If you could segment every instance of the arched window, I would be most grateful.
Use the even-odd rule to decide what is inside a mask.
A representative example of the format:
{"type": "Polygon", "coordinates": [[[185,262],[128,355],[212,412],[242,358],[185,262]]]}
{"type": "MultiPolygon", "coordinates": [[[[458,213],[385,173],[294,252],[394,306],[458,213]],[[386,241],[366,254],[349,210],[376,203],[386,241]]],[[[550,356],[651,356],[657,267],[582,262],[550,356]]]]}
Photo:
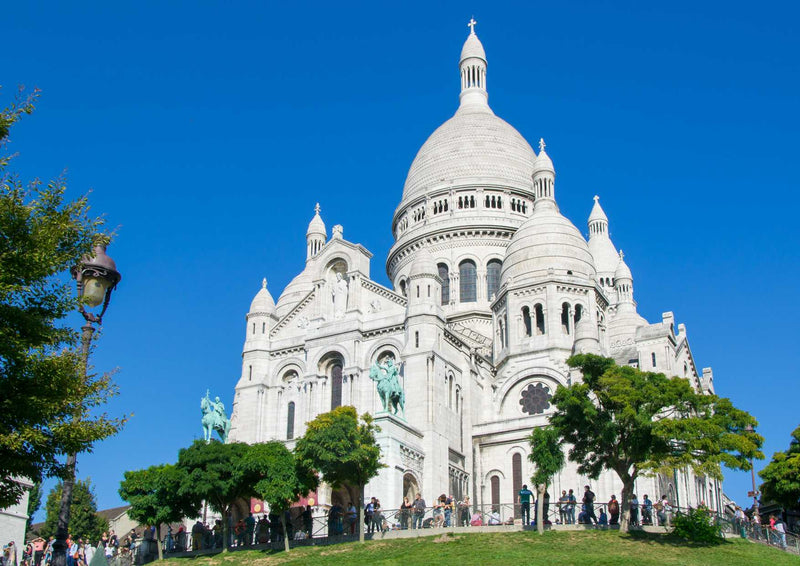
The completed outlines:
{"type": "Polygon", "coordinates": [[[448,407],[452,408],[453,404],[453,395],[454,391],[453,390],[454,380],[452,375],[451,374],[448,378],[448,407]]]}
{"type": "Polygon", "coordinates": [[[294,437],[295,406],[295,404],[293,401],[288,403],[287,418],[287,440],[292,440],[294,437]]]}
{"type": "Polygon", "coordinates": [[[450,290],[449,269],[447,265],[443,263],[437,264],[439,277],[442,281],[441,294],[441,304],[445,305],[449,304],[450,300],[450,290]]]}
{"type": "Polygon", "coordinates": [[[575,327],[577,327],[578,322],[581,320],[583,308],[581,304],[577,304],[575,307],[574,315],[574,319],[575,327]]]}
{"type": "Polygon", "coordinates": [[[338,363],[333,366],[331,372],[331,410],[332,410],[342,405],[342,366],[338,363]]]}
{"type": "Polygon", "coordinates": [[[652,367],[655,368],[656,366],[656,355],[655,353],[651,353],[651,355],[652,367]]]}
{"type": "Polygon", "coordinates": [[[407,296],[406,287],[406,282],[405,280],[401,280],[399,284],[400,289],[400,293],[404,296],[407,296]]]}
{"type": "Polygon", "coordinates": [[[522,308],[522,316],[524,325],[525,335],[529,337],[532,335],[532,324],[530,308],[526,306],[522,308]]]}
{"type": "Polygon", "coordinates": [[[476,264],[471,260],[464,260],[459,264],[460,285],[459,289],[461,302],[475,302],[477,299],[477,279],[476,264]]]}
{"type": "Polygon", "coordinates": [[[570,305],[567,303],[563,303],[562,306],[561,318],[562,332],[568,335],[570,334],[570,305]]]}
{"type": "Polygon", "coordinates": [[[492,506],[498,506],[500,503],[500,479],[498,475],[494,475],[490,478],[491,490],[491,502],[492,506]]]}
{"type": "Polygon", "coordinates": [[[546,333],[545,326],[545,321],[543,312],[543,308],[542,304],[538,304],[534,306],[536,322],[537,335],[543,335],[546,333]]]}
{"type": "Polygon", "coordinates": [[[500,275],[502,264],[500,260],[494,259],[488,262],[487,267],[487,299],[490,300],[495,296],[500,285],[500,275]]]}
{"type": "MultiPolygon", "coordinates": [[[[517,500],[517,495],[522,488],[522,475],[521,454],[515,453],[512,457],[512,488],[511,501],[516,502],[517,500]]],[[[521,509],[518,505],[514,505],[515,517],[519,517],[521,509]]]]}

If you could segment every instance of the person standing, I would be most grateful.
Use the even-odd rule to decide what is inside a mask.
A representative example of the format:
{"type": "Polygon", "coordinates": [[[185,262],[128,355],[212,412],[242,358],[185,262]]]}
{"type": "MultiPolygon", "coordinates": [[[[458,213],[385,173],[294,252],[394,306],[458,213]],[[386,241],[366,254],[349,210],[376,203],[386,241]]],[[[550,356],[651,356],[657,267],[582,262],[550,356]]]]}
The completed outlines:
{"type": "Polygon", "coordinates": [[[415,500],[413,504],[413,529],[420,529],[423,527],[423,523],[425,512],[426,504],[420,493],[417,493],[415,500]]]}
{"type": "Polygon", "coordinates": [[[659,505],[658,513],[657,514],[659,522],[659,525],[664,527],[668,526],[668,513],[671,509],[666,495],[662,495],[659,505]]]}
{"type": "Polygon", "coordinates": [[[402,503],[400,507],[400,524],[402,530],[409,530],[410,517],[412,505],[407,496],[405,496],[402,503]]]}
{"type": "Polygon", "coordinates": [[[530,501],[533,494],[528,488],[527,484],[524,484],[518,494],[518,499],[521,509],[522,526],[527,526],[531,524],[530,511],[530,501]]]}
{"type": "Polygon", "coordinates": [[[569,489],[568,494],[568,503],[567,508],[569,524],[575,524],[575,509],[577,504],[577,500],[572,489],[569,489]]]}
{"type": "Polygon", "coordinates": [[[466,527],[470,526],[470,499],[468,495],[460,505],[460,521],[459,526],[466,527]]]}
{"type": "Polygon", "coordinates": [[[198,519],[196,523],[192,527],[191,531],[192,539],[192,550],[195,551],[200,550],[202,546],[202,540],[204,531],[204,527],[202,522],[198,519]]]}
{"type": "Polygon", "coordinates": [[[610,516],[609,525],[618,525],[620,510],[619,502],[617,501],[616,496],[612,494],[610,501],[608,503],[608,511],[610,516]]]}
{"type": "Polygon", "coordinates": [[[585,506],[586,518],[587,523],[597,524],[597,518],[595,514],[594,506],[595,494],[591,490],[589,485],[586,485],[584,494],[582,502],[585,506]]]}
{"type": "Polygon", "coordinates": [[[567,510],[569,501],[566,490],[562,490],[562,493],[558,500],[559,510],[559,517],[561,524],[568,524],[568,514],[567,510]]]}
{"type": "Polygon", "coordinates": [[[630,507],[630,526],[639,526],[639,502],[636,494],[632,494],[631,498],[630,507]]]}
{"type": "Polygon", "coordinates": [[[256,521],[252,514],[250,512],[245,520],[245,545],[248,546],[252,545],[253,543],[255,528],[256,521]]]}
{"type": "Polygon", "coordinates": [[[653,505],[647,494],[644,494],[641,504],[642,525],[652,525],[652,511],[653,505]]]}

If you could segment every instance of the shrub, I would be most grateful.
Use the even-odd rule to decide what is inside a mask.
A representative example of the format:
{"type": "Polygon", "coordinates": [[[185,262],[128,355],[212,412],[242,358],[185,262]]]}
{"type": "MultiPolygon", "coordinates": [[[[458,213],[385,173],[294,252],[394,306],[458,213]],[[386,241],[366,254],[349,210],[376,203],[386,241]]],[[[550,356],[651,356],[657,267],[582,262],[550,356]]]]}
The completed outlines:
{"type": "Polygon", "coordinates": [[[693,542],[712,544],[717,544],[723,541],[719,527],[713,523],[713,519],[705,508],[690,509],[687,514],[680,513],[674,517],[672,521],[673,527],[672,535],[693,542]]]}

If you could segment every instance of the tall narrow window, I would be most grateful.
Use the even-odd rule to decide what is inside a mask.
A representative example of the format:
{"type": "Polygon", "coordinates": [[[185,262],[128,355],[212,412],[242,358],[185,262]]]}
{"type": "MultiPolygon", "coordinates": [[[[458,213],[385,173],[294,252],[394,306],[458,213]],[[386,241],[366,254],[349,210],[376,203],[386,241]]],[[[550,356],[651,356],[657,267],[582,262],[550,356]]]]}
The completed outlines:
{"type": "Polygon", "coordinates": [[[292,440],[294,437],[295,406],[295,404],[293,401],[288,403],[287,418],[287,433],[286,431],[287,440],[292,440]]]}
{"type": "Polygon", "coordinates": [[[656,366],[656,355],[655,353],[651,353],[651,355],[652,367],[655,368],[656,366]]]}
{"type": "Polygon", "coordinates": [[[437,264],[439,277],[442,281],[441,294],[441,304],[445,305],[449,304],[450,298],[450,290],[449,269],[447,265],[443,263],[437,264]]]}
{"type": "Polygon", "coordinates": [[[448,405],[451,409],[452,408],[453,402],[453,376],[451,375],[448,379],[448,405]]]}
{"type": "Polygon", "coordinates": [[[419,348],[419,332],[417,331],[415,331],[415,347],[418,348],[419,348]]]}
{"type": "Polygon", "coordinates": [[[342,366],[338,364],[333,366],[331,374],[331,410],[332,410],[342,405],[342,366]]]}
{"type": "Polygon", "coordinates": [[[248,380],[251,381],[252,379],[252,365],[251,365],[249,366],[248,367],[249,371],[248,380]]]}
{"type": "Polygon", "coordinates": [[[532,335],[532,323],[530,309],[527,305],[522,310],[522,316],[524,325],[525,335],[529,337],[532,335]]]}
{"type": "Polygon", "coordinates": [[[401,280],[399,284],[400,290],[401,295],[406,296],[406,284],[405,280],[401,280]]]}
{"type": "Polygon", "coordinates": [[[265,322],[262,322],[262,334],[266,333],[265,332],[266,324],[265,322]]]}
{"type": "MultiPolygon", "coordinates": [[[[517,495],[522,488],[522,475],[521,454],[515,453],[512,457],[512,488],[511,501],[516,502],[517,500],[517,495]]],[[[521,510],[519,506],[515,504],[514,509],[516,519],[521,516],[521,510]]]]}
{"type": "Polygon", "coordinates": [[[562,328],[562,332],[567,335],[570,334],[570,312],[569,314],[570,306],[568,303],[563,303],[562,306],[561,320],[562,328]]]}
{"type": "Polygon", "coordinates": [[[582,315],[582,309],[583,311],[582,305],[578,304],[575,307],[574,315],[574,319],[575,327],[576,329],[578,323],[581,319],[582,315]]]}
{"type": "Polygon", "coordinates": [[[459,290],[460,292],[460,302],[475,302],[477,299],[477,275],[475,263],[471,260],[465,260],[459,264],[460,284],[459,290]]]}
{"type": "Polygon", "coordinates": [[[542,304],[537,304],[534,309],[535,311],[536,325],[537,335],[543,335],[546,333],[545,326],[545,320],[543,312],[543,308],[542,304]]]}
{"type": "Polygon", "coordinates": [[[492,506],[498,506],[500,502],[500,480],[499,476],[495,475],[490,478],[491,490],[491,502],[492,506]]]}
{"type": "Polygon", "coordinates": [[[487,299],[491,301],[496,294],[500,284],[500,275],[502,264],[500,260],[493,259],[488,262],[487,267],[487,299]]]}

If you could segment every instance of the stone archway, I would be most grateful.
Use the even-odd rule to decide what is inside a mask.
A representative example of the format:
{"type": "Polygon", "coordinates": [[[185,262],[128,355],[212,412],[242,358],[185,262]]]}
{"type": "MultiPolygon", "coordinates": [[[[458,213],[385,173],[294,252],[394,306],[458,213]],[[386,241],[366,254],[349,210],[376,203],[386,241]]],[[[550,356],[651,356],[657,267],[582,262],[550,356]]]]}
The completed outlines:
{"type": "Polygon", "coordinates": [[[420,493],[420,487],[418,482],[416,478],[413,474],[407,472],[403,476],[403,495],[408,498],[410,502],[413,502],[415,498],[417,493],[420,493]]]}

